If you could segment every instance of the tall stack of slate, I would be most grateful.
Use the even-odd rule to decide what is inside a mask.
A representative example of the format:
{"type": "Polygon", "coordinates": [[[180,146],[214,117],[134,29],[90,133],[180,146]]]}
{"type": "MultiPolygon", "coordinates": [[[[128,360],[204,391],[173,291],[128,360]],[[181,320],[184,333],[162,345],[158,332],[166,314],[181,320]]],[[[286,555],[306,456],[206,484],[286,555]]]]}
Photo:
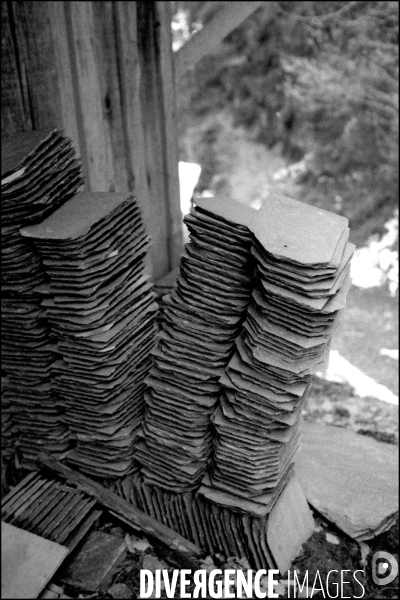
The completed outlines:
{"type": "Polygon", "coordinates": [[[78,193],[39,225],[23,228],[20,233],[33,240],[42,258],[50,283],[50,295],[44,302],[52,332],[56,337],[60,359],[52,366],[53,385],[57,393],[58,401],[65,409],[65,419],[76,445],[67,458],[82,470],[101,477],[115,477],[134,471],[133,453],[143,415],[144,378],[150,366],[150,351],[154,342],[157,305],[154,301],[155,295],[145,273],[145,258],[149,243],[135,198],[131,194],[78,193]]]}
{"type": "Polygon", "coordinates": [[[5,390],[8,386],[8,377],[2,375],[1,380],[1,453],[2,459],[8,460],[13,453],[16,439],[17,431],[13,424],[12,417],[11,407],[9,399],[5,396],[5,390]]]}
{"type": "Polygon", "coordinates": [[[251,297],[252,277],[251,236],[248,227],[255,210],[232,201],[218,201],[218,210],[207,200],[198,200],[197,207],[184,219],[190,232],[190,241],[181,260],[177,287],[164,300],[166,306],[164,320],[156,348],[153,352],[153,364],[147,382],[149,388],[146,394],[146,414],[143,426],[144,441],[138,446],[137,458],[142,465],[142,472],[147,483],[178,492],[191,490],[198,487],[206,469],[211,450],[212,438],[210,419],[220,394],[221,387],[219,380],[233,352],[234,341],[241,329],[243,318],[251,297]]]}
{"type": "Polygon", "coordinates": [[[138,456],[143,469],[118,486],[119,493],[148,513],[162,520],[209,552],[223,550],[227,553],[247,557],[253,568],[278,567],[284,574],[301,545],[313,531],[313,518],[294,473],[294,461],[300,438],[300,414],[314,371],[323,367],[328,357],[330,343],[350,286],[349,268],[354,246],[348,243],[347,219],[284,197],[270,196],[259,211],[247,212],[244,219],[233,204],[214,199],[196,201],[197,207],[186,221],[192,236],[182,260],[176,289],[164,299],[167,307],[150,377],[144,431],[145,442],[139,446],[138,456]],[[208,443],[208,419],[212,422],[213,460],[199,460],[193,449],[208,443]],[[225,299],[242,299],[232,330],[220,327],[225,316],[234,316],[225,299]],[[210,350],[221,348],[223,343],[229,349],[215,369],[210,361],[210,350]],[[203,409],[204,419],[200,421],[198,405],[208,397],[200,394],[211,382],[214,387],[208,393],[211,402],[203,409]],[[226,239],[228,223],[231,236],[239,224],[241,237],[226,239]],[[244,260],[234,272],[235,256],[244,260]],[[213,286],[225,283],[224,295],[213,286]],[[233,272],[236,276],[235,287],[229,281],[233,272]],[[240,292],[251,293],[250,303],[240,292]],[[204,222],[213,226],[207,231],[204,222]]]}
{"type": "Polygon", "coordinates": [[[27,466],[34,463],[38,452],[44,449],[60,457],[68,449],[68,432],[63,420],[62,411],[55,403],[55,397],[51,385],[52,366],[56,358],[55,349],[41,301],[46,277],[40,257],[31,243],[20,236],[20,227],[39,222],[74,194],[82,182],[79,164],[70,140],[57,131],[45,133],[39,131],[17,136],[2,146],[1,215],[1,275],[2,297],[1,303],[2,363],[2,393],[2,439],[11,443],[17,437],[27,466]]]}
{"type": "Polygon", "coordinates": [[[331,339],[350,284],[349,268],[354,246],[348,242],[349,229],[345,218],[284,197],[272,196],[267,199],[250,226],[254,239],[252,250],[256,265],[256,278],[252,299],[241,334],[236,341],[236,350],[221,380],[223,387],[220,405],[212,418],[216,430],[213,468],[203,482],[203,493],[214,498],[212,488],[229,495],[230,504],[240,507],[249,502],[262,505],[269,511],[292,474],[295,454],[299,443],[299,425],[300,411],[314,372],[326,363],[331,339]]]}

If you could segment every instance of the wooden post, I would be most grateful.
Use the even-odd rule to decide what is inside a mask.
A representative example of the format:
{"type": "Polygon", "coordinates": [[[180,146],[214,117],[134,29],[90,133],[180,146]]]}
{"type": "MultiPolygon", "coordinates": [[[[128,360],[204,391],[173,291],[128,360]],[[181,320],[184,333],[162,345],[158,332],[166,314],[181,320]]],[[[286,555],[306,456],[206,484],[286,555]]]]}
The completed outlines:
{"type": "Polygon", "coordinates": [[[87,160],[82,150],[84,146],[84,141],[82,137],[81,125],[79,123],[79,100],[77,84],[77,78],[74,74],[74,65],[72,64],[65,3],[55,0],[51,0],[46,3],[49,16],[50,25],[53,41],[55,60],[58,76],[58,87],[60,91],[60,101],[62,126],[67,136],[73,141],[76,151],[78,157],[82,159],[83,167],[84,179],[88,180],[88,171],[87,160]]]}
{"type": "MultiPolygon", "coordinates": [[[[143,127],[143,116],[140,98],[140,86],[141,78],[137,34],[137,8],[135,2],[119,1],[113,3],[115,14],[118,64],[120,75],[120,89],[123,125],[125,134],[124,141],[128,186],[129,191],[135,191],[149,235],[154,239],[157,234],[152,222],[152,201],[149,191],[146,174],[145,139],[143,127]]],[[[148,265],[148,270],[152,273],[157,260],[157,255],[152,248],[152,259],[148,265]]]]}
{"type": "Polygon", "coordinates": [[[168,215],[169,248],[170,252],[170,270],[178,265],[183,243],[182,232],[182,215],[180,207],[180,190],[178,166],[178,137],[177,133],[176,100],[175,78],[172,46],[171,15],[170,2],[158,1],[156,5],[157,15],[160,24],[159,29],[160,74],[162,94],[165,156],[166,164],[165,168],[168,215]]]}
{"type": "Polygon", "coordinates": [[[2,77],[1,94],[1,126],[2,136],[7,137],[11,137],[14,132],[28,130],[32,127],[25,109],[25,102],[20,73],[19,57],[17,56],[18,50],[13,12],[11,3],[1,2],[1,35],[2,39],[1,52],[2,77]]]}
{"type": "Polygon", "coordinates": [[[150,199],[153,204],[152,215],[154,245],[153,249],[154,265],[154,277],[158,278],[165,274],[175,266],[182,249],[181,219],[179,194],[176,192],[178,167],[176,140],[173,136],[173,130],[176,126],[171,107],[166,111],[165,102],[173,102],[174,94],[170,86],[174,84],[169,80],[172,72],[172,49],[167,46],[165,39],[161,40],[161,31],[168,27],[166,35],[169,36],[170,23],[164,11],[160,17],[157,3],[140,0],[137,3],[139,60],[141,77],[140,82],[140,98],[142,109],[145,145],[146,175],[150,199]],[[163,43],[165,52],[170,51],[161,59],[163,43]],[[175,175],[169,176],[169,169],[175,169],[175,175]]]}
{"type": "Polygon", "coordinates": [[[153,244],[151,251],[154,278],[160,277],[177,264],[182,248],[182,218],[180,210],[177,140],[176,135],[175,106],[169,7],[167,3],[117,1],[115,7],[122,110],[126,133],[125,144],[130,187],[134,185],[153,244]]]}
{"type": "Polygon", "coordinates": [[[93,10],[95,30],[97,37],[97,53],[97,67],[99,76],[100,94],[102,101],[102,125],[106,138],[110,140],[111,150],[111,157],[114,171],[113,175],[114,191],[119,192],[128,192],[127,159],[126,155],[125,132],[121,101],[121,82],[118,53],[118,30],[116,25],[114,5],[112,1],[93,1],[93,10]]]}
{"type": "Polygon", "coordinates": [[[105,99],[102,95],[99,70],[102,66],[97,63],[100,52],[94,20],[93,3],[88,1],[71,1],[66,3],[67,14],[71,24],[72,38],[72,55],[76,66],[80,106],[82,118],[83,134],[85,145],[85,153],[87,157],[89,186],[92,191],[115,191],[115,176],[112,155],[112,145],[109,132],[104,126],[104,103],[105,99]]]}

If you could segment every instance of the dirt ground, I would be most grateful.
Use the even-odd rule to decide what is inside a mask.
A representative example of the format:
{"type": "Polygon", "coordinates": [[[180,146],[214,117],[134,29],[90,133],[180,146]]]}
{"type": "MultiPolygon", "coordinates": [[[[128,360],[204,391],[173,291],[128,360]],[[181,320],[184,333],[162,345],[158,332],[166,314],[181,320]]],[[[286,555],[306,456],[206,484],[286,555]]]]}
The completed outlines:
{"type": "Polygon", "coordinates": [[[303,418],[308,421],[348,428],[360,434],[367,435],[377,440],[398,445],[398,407],[372,397],[368,398],[361,398],[355,395],[353,388],[347,384],[331,382],[315,376],[303,412],[303,418]]]}
{"type": "MultiPolygon", "coordinates": [[[[398,598],[399,576],[390,585],[382,586],[375,584],[372,578],[372,556],[379,551],[389,552],[399,561],[398,544],[399,526],[398,521],[390,531],[375,538],[364,545],[363,552],[358,543],[348,537],[314,512],[314,517],[316,525],[314,533],[307,543],[301,547],[291,567],[290,580],[293,580],[293,571],[296,571],[297,579],[301,584],[305,583],[305,589],[300,593],[294,594],[293,586],[288,585],[288,577],[286,573],[280,580],[281,584],[278,588],[279,598],[309,597],[322,598],[363,598],[369,600],[398,598]],[[337,586],[343,579],[343,595],[338,592],[337,586]],[[352,574],[358,570],[356,577],[360,583],[354,580],[352,574]],[[321,580],[323,590],[317,591],[321,580]],[[329,572],[331,573],[327,586],[326,581],[329,572]],[[338,575],[343,571],[347,571],[342,575],[338,575]],[[311,597],[313,586],[314,592],[311,597]]],[[[139,551],[128,553],[115,571],[106,589],[95,594],[91,594],[66,585],[64,592],[73,598],[79,598],[112,600],[113,586],[124,583],[127,595],[122,597],[139,598],[140,580],[140,569],[149,567],[169,570],[187,568],[174,557],[169,550],[153,541],[151,546],[143,552],[139,551]]],[[[198,569],[211,568],[223,569],[228,568],[246,568],[246,563],[241,564],[236,558],[225,557],[222,553],[198,562],[198,569]]],[[[126,529],[119,526],[116,521],[107,519],[102,525],[102,529],[122,538],[126,535],[126,529]]],[[[174,598],[180,598],[178,588],[174,598]]],[[[168,598],[164,590],[160,597],[168,598]]]]}

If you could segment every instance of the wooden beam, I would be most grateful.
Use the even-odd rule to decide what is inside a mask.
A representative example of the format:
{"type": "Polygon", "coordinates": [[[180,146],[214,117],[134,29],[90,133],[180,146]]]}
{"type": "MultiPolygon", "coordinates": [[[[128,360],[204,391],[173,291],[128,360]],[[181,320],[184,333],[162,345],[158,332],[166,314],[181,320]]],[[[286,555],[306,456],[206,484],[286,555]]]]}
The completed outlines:
{"type": "MultiPolygon", "coordinates": [[[[153,207],[148,185],[145,152],[145,138],[143,126],[143,115],[140,97],[141,74],[138,47],[137,18],[137,3],[120,0],[113,3],[116,28],[116,39],[120,80],[120,87],[122,116],[124,127],[124,139],[128,186],[128,190],[135,193],[147,231],[152,238],[154,236],[152,215],[153,207]]],[[[146,258],[146,270],[151,276],[154,270],[153,265],[157,263],[157,256],[151,248],[146,258]]]]}
{"type": "Polygon", "coordinates": [[[120,73],[121,101],[125,135],[125,151],[127,163],[129,191],[135,191],[147,228],[151,223],[151,201],[146,177],[145,142],[143,127],[143,116],[140,98],[140,89],[141,75],[138,51],[137,18],[137,9],[136,2],[119,1],[113,3],[114,8],[117,34],[118,62],[120,73]]]}
{"type": "Polygon", "coordinates": [[[157,16],[160,24],[158,29],[159,35],[159,76],[162,95],[165,171],[165,182],[167,194],[168,242],[170,263],[169,270],[178,265],[183,249],[182,215],[180,205],[180,188],[178,164],[179,160],[176,109],[176,101],[174,67],[172,44],[171,15],[170,2],[158,1],[156,5],[157,16]]]}
{"type": "MultiPolygon", "coordinates": [[[[156,538],[183,557],[185,561],[192,561],[193,558],[202,554],[202,550],[194,544],[152,517],[141,511],[113,492],[107,489],[80,473],[55,460],[46,454],[41,454],[39,457],[40,462],[46,467],[52,471],[60,474],[68,481],[76,485],[78,489],[84,492],[94,498],[102,505],[107,508],[116,516],[130,526],[156,538]]],[[[197,568],[196,564],[193,562],[194,567],[197,568]]]]}
{"type": "MultiPolygon", "coordinates": [[[[11,35],[16,60],[16,72],[21,90],[25,114],[25,125],[22,129],[29,130],[48,129],[59,125],[60,103],[60,96],[57,83],[58,69],[55,59],[53,39],[48,11],[47,2],[40,0],[23,2],[14,1],[5,3],[9,9],[8,17],[11,35]]],[[[7,62],[2,69],[7,73],[7,62]]]]}
{"type": "Polygon", "coordinates": [[[70,21],[72,36],[71,42],[73,59],[76,67],[80,106],[88,168],[88,186],[91,191],[115,191],[115,176],[112,152],[112,142],[108,131],[104,126],[104,113],[105,107],[100,78],[100,69],[102,65],[98,63],[100,56],[99,40],[94,17],[93,2],[70,1],[66,3],[67,17],[70,21]]]}
{"type": "MultiPolygon", "coordinates": [[[[66,135],[73,141],[78,158],[83,158],[82,147],[82,141],[79,134],[78,111],[77,105],[78,99],[78,94],[76,78],[74,78],[68,38],[68,32],[65,8],[65,3],[57,0],[50,0],[46,5],[49,17],[51,34],[52,33],[55,58],[55,62],[57,67],[57,82],[60,90],[59,94],[60,98],[62,125],[66,135]]],[[[85,178],[88,177],[86,163],[84,167],[85,178]]]]}
{"type": "Polygon", "coordinates": [[[118,1],[113,3],[115,17],[122,113],[124,128],[124,138],[129,190],[135,190],[141,209],[147,230],[153,241],[150,251],[153,278],[157,278],[167,273],[173,265],[177,264],[183,248],[182,233],[182,218],[180,207],[177,138],[175,115],[175,94],[169,2],[134,2],[118,1]]]}
{"type": "MultiPolygon", "coordinates": [[[[165,274],[170,270],[174,260],[171,246],[176,232],[170,230],[173,202],[179,207],[179,196],[171,195],[173,180],[169,180],[168,170],[170,166],[166,155],[176,156],[176,152],[173,148],[173,139],[170,124],[170,110],[165,110],[173,83],[168,81],[168,77],[172,77],[172,66],[168,68],[168,60],[172,62],[172,51],[166,47],[164,34],[165,30],[170,31],[171,24],[158,9],[158,3],[145,0],[136,1],[137,9],[138,44],[140,73],[140,100],[142,108],[142,122],[145,144],[141,151],[145,153],[146,169],[146,177],[150,200],[152,204],[150,233],[153,241],[151,252],[154,270],[153,274],[155,279],[165,274]]],[[[177,164],[173,168],[177,170],[177,164]]]]}
{"type": "Polygon", "coordinates": [[[266,10],[273,11],[274,9],[273,3],[262,1],[242,1],[240,2],[230,2],[220,10],[210,22],[206,24],[200,32],[194,34],[175,54],[175,74],[177,82],[188,69],[193,66],[206,55],[219,45],[225,37],[235,29],[259,7],[264,6],[266,10]]]}
{"type": "Polygon", "coordinates": [[[125,141],[125,125],[122,112],[119,59],[117,33],[114,2],[102,0],[101,2],[93,1],[93,10],[95,30],[98,42],[97,51],[97,60],[101,98],[103,99],[103,117],[102,126],[106,139],[110,139],[114,182],[114,191],[124,193],[129,190],[128,174],[125,141]]]}

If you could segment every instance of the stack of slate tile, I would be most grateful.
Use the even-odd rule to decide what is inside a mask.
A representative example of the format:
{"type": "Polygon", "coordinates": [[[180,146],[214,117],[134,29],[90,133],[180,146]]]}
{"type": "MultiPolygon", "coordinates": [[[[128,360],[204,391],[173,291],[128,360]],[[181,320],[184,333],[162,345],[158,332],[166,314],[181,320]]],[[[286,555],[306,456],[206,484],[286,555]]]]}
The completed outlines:
{"type": "Polygon", "coordinates": [[[179,267],[175,267],[175,268],[160,279],[156,280],[154,284],[154,290],[157,296],[157,303],[159,307],[157,318],[157,325],[159,330],[161,330],[164,322],[165,322],[165,310],[166,306],[164,303],[164,298],[170,294],[174,288],[176,283],[176,279],[179,273],[179,267]]]}
{"type": "Polygon", "coordinates": [[[236,342],[236,352],[221,379],[223,386],[220,405],[216,411],[213,420],[216,431],[213,469],[203,482],[203,491],[207,497],[213,497],[213,487],[230,496],[225,498],[232,506],[243,507],[249,501],[263,506],[268,513],[292,474],[294,458],[299,442],[299,426],[300,410],[315,369],[321,369],[327,360],[330,342],[350,285],[349,267],[354,246],[348,243],[349,229],[345,218],[284,197],[270,196],[249,226],[255,238],[252,250],[256,264],[257,278],[252,300],[242,331],[236,342]]]}
{"type": "Polygon", "coordinates": [[[39,225],[25,228],[20,231],[24,236],[33,240],[42,257],[45,268],[50,280],[50,296],[44,302],[52,332],[56,335],[58,351],[62,358],[53,365],[54,386],[58,395],[58,400],[65,409],[65,419],[76,442],[76,446],[67,459],[83,470],[100,477],[112,477],[125,474],[134,469],[133,453],[144,408],[144,378],[150,366],[150,351],[154,342],[157,305],[154,301],[155,295],[145,273],[145,258],[149,243],[135,198],[130,194],[78,193],[39,225]]]}
{"type": "Polygon", "coordinates": [[[50,475],[35,471],[27,476],[14,487],[10,491],[1,501],[1,520],[14,526],[60,544],[67,546],[70,552],[75,548],[102,513],[102,511],[97,509],[95,499],[55,478],[50,475]]]}
{"type": "Polygon", "coordinates": [[[1,275],[2,293],[33,293],[35,286],[44,282],[44,274],[39,257],[32,245],[20,237],[19,230],[24,225],[39,222],[67,199],[73,195],[82,182],[79,165],[71,141],[56,130],[47,134],[39,131],[19,135],[2,145],[1,216],[2,243],[1,248],[1,275]]]}
{"type": "Polygon", "coordinates": [[[201,201],[187,221],[192,238],[181,261],[181,273],[176,290],[166,300],[166,316],[150,377],[144,430],[145,443],[140,446],[139,457],[145,468],[118,483],[116,491],[139,508],[159,519],[212,554],[218,551],[247,558],[253,568],[278,568],[282,574],[287,571],[300,546],[308,539],[314,528],[312,515],[294,473],[293,464],[300,437],[300,413],[314,370],[325,363],[332,337],[350,284],[349,263],[354,247],[348,243],[348,220],[283,197],[270,197],[259,211],[241,219],[229,205],[215,200],[201,201]],[[223,249],[237,254],[239,248],[250,249],[254,260],[242,264],[243,269],[233,293],[251,289],[253,297],[232,332],[213,325],[212,316],[230,314],[220,292],[205,294],[210,278],[221,283],[220,277],[230,277],[233,262],[227,264],[223,255],[213,257],[212,250],[219,251],[218,240],[225,241],[223,216],[232,228],[240,223],[242,237],[223,249]],[[204,381],[199,378],[196,388],[192,371],[211,376],[209,351],[223,344],[230,345],[228,365],[220,368],[219,391],[209,392],[214,450],[213,463],[198,486],[198,474],[204,471],[204,463],[197,466],[188,447],[188,434],[204,440],[203,430],[195,409],[204,381]],[[204,224],[196,222],[204,213],[213,227],[212,245],[204,246],[204,224]]]}
{"type": "Polygon", "coordinates": [[[149,389],[146,395],[146,414],[143,426],[144,441],[138,446],[138,459],[146,482],[174,491],[186,491],[198,487],[205,471],[211,450],[212,434],[209,421],[220,393],[219,379],[232,354],[235,339],[241,328],[244,314],[250,300],[252,284],[251,236],[247,226],[256,211],[236,202],[212,199],[196,201],[197,207],[184,219],[190,232],[190,241],[181,260],[177,286],[169,296],[164,297],[165,309],[164,321],[153,356],[154,362],[147,381],[149,389]]]}
{"type": "Polygon", "coordinates": [[[8,380],[7,376],[2,376],[1,379],[1,455],[3,459],[8,460],[14,451],[15,440],[17,433],[17,431],[13,423],[11,415],[11,408],[9,400],[5,397],[5,388],[7,388],[8,380]]]}
{"type": "Polygon", "coordinates": [[[40,301],[17,302],[13,299],[2,299],[2,345],[3,353],[2,366],[8,375],[3,396],[18,434],[18,443],[24,458],[26,468],[34,467],[37,454],[44,450],[61,459],[69,448],[69,434],[65,422],[62,407],[57,405],[55,391],[51,382],[52,370],[57,358],[56,348],[52,341],[45,313],[40,306],[40,301]]]}
{"type": "Polygon", "coordinates": [[[31,242],[20,236],[20,227],[39,222],[74,194],[82,182],[79,165],[71,142],[58,131],[46,133],[36,131],[16,137],[2,146],[1,215],[1,273],[2,299],[1,303],[2,369],[7,376],[4,380],[2,399],[2,413],[7,423],[15,423],[7,432],[16,431],[27,467],[33,464],[37,453],[44,449],[60,457],[68,449],[68,432],[62,417],[62,410],[55,405],[55,399],[50,382],[52,365],[56,359],[55,349],[50,334],[45,312],[41,307],[41,289],[47,279],[40,257],[31,242]]]}

